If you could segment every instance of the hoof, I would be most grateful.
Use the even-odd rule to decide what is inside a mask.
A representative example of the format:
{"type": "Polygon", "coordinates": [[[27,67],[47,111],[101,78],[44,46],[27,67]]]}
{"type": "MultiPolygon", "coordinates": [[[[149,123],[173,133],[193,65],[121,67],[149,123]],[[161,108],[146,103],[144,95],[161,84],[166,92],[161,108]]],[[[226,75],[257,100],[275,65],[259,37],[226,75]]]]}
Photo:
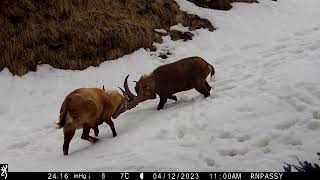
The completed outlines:
{"type": "Polygon", "coordinates": [[[89,137],[88,141],[90,141],[91,143],[95,143],[100,140],[98,138],[90,137],[89,137]]]}
{"type": "Polygon", "coordinates": [[[164,106],[160,107],[158,105],[157,110],[160,110],[164,108],[164,106]]]}

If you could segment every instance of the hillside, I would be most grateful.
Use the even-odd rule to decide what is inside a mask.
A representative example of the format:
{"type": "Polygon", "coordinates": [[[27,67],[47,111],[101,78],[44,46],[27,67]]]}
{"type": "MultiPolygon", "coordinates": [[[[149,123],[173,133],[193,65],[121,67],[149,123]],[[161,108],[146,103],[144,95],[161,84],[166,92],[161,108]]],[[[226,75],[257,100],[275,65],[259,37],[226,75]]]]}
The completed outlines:
{"type": "MultiPolygon", "coordinates": [[[[46,64],[37,65],[37,72],[30,72],[21,77],[12,75],[7,67],[0,73],[0,119],[2,123],[0,127],[1,137],[0,156],[1,162],[9,164],[9,171],[284,171],[283,167],[284,163],[297,164],[297,158],[314,163],[318,158],[320,139],[319,133],[320,127],[320,21],[319,0],[283,0],[276,2],[269,0],[261,0],[253,4],[235,3],[230,11],[222,11],[198,7],[187,0],[176,0],[181,10],[209,20],[217,30],[211,32],[204,28],[191,31],[194,35],[192,41],[171,40],[170,36],[162,36],[162,43],[154,43],[157,51],[151,51],[141,48],[114,61],[105,61],[97,67],[90,67],[82,71],[58,69],[46,64]],[[159,98],[141,103],[135,108],[119,116],[114,122],[118,135],[113,139],[110,128],[104,124],[100,126],[99,142],[93,145],[81,139],[81,130],[77,131],[70,145],[69,156],[62,156],[63,133],[61,129],[57,130],[54,125],[58,118],[61,104],[66,95],[73,90],[80,87],[100,87],[104,86],[108,89],[115,89],[122,84],[126,75],[130,74],[130,88],[134,87],[134,80],[138,80],[141,75],[149,73],[157,67],[190,56],[200,56],[215,66],[216,73],[215,80],[208,83],[214,87],[209,98],[204,99],[202,95],[194,90],[178,93],[178,102],[169,100],[162,111],[156,111],[159,98]],[[162,59],[158,55],[169,52],[168,59],[162,59]]],[[[171,30],[188,31],[186,27],[180,24],[170,27],[171,30]]]]}
{"type": "Polygon", "coordinates": [[[161,34],[154,29],[164,29],[169,30],[170,26],[180,23],[192,30],[202,28],[206,28],[213,32],[214,28],[209,21],[198,16],[186,13],[180,10],[178,4],[173,0],[71,0],[52,0],[48,1],[30,0],[2,0],[0,3],[0,36],[1,40],[0,47],[0,72],[6,67],[15,75],[23,75],[30,71],[36,71],[38,64],[49,64],[55,68],[64,69],[81,70],[91,66],[97,66],[102,62],[108,60],[113,60],[135,51],[140,48],[152,48],[153,42],[161,42],[161,34]]]}

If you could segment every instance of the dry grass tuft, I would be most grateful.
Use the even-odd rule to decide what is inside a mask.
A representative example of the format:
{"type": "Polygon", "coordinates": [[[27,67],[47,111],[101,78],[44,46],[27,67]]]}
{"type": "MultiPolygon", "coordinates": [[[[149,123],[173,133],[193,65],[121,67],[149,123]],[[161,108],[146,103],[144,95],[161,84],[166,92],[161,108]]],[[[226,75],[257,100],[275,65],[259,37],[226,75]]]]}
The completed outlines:
{"type": "Polygon", "coordinates": [[[180,23],[193,29],[204,28],[214,29],[210,22],[195,15],[187,14],[179,10],[179,7],[174,0],[0,0],[0,25],[2,26],[0,30],[0,72],[7,66],[13,74],[22,75],[30,71],[35,71],[38,64],[49,64],[56,68],[67,69],[84,69],[90,66],[98,66],[102,61],[115,59],[132,52],[140,48],[147,48],[152,46],[153,42],[161,42],[161,35],[153,30],[156,29],[165,29],[169,31],[170,26],[180,23]]]}

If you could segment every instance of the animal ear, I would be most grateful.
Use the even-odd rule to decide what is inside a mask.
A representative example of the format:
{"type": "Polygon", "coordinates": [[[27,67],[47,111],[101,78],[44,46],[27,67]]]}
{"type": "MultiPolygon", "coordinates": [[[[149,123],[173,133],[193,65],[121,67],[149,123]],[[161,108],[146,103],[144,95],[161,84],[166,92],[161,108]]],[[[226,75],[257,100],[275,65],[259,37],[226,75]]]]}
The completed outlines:
{"type": "Polygon", "coordinates": [[[103,86],[103,90],[105,90],[104,85],[103,86]]]}

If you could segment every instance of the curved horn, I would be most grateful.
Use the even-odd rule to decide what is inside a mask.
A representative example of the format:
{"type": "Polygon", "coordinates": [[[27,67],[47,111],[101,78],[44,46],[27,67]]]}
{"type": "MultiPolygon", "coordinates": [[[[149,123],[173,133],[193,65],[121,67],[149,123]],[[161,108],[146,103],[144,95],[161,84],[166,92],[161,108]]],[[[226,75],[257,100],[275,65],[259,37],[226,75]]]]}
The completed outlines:
{"type": "Polygon", "coordinates": [[[127,97],[127,95],[125,91],[120,87],[118,87],[122,92],[123,96],[127,97]]]}
{"type": "Polygon", "coordinates": [[[139,89],[139,91],[137,96],[140,97],[144,96],[143,95],[143,90],[142,86],[139,82],[135,81],[134,81],[137,85],[138,83],[139,89]]]}
{"type": "Polygon", "coordinates": [[[141,102],[146,100],[148,98],[144,97],[143,96],[143,92],[142,85],[140,83],[136,82],[138,84],[139,88],[138,96],[135,96],[133,100],[129,102],[128,101],[127,108],[127,109],[131,109],[133,108],[141,102]]]}
{"type": "Polygon", "coordinates": [[[128,86],[128,79],[129,75],[127,75],[125,79],[124,86],[125,91],[128,96],[130,100],[132,100],[136,97],[130,90],[128,86]]]}

